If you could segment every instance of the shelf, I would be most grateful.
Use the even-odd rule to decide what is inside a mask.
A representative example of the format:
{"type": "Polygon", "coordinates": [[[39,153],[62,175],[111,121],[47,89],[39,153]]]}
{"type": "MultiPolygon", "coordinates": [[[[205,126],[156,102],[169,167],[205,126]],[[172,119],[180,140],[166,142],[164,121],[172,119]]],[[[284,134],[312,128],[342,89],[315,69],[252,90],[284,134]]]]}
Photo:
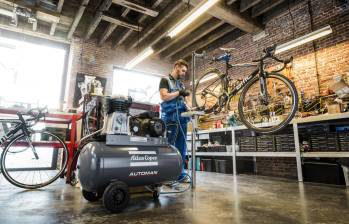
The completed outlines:
{"type": "MultiPolygon", "coordinates": [[[[296,153],[294,152],[236,152],[236,156],[239,157],[296,157],[296,153]]],[[[301,153],[301,157],[308,158],[319,157],[330,158],[334,158],[349,157],[349,152],[308,152],[304,153],[305,152],[301,153]]],[[[197,151],[196,156],[233,156],[233,152],[198,152],[197,151]]]]}
{"type": "Polygon", "coordinates": [[[312,116],[304,118],[297,118],[292,120],[292,123],[307,123],[321,121],[333,120],[344,119],[349,119],[349,112],[344,112],[346,113],[328,114],[320,115],[316,116],[312,116]]]}
{"type": "MultiPolygon", "coordinates": [[[[196,152],[196,154],[194,155],[199,156],[230,156],[228,157],[233,156],[233,153],[231,152],[196,152]]],[[[188,152],[187,156],[188,155],[189,156],[192,154],[188,152]]]]}
{"type": "Polygon", "coordinates": [[[296,157],[296,153],[294,152],[236,152],[236,156],[239,157],[296,157]]]}
{"type": "Polygon", "coordinates": [[[305,158],[319,157],[336,158],[345,157],[349,157],[349,152],[303,152],[302,151],[301,156],[305,158]]]}
{"type": "MultiPolygon", "coordinates": [[[[200,130],[196,133],[199,134],[197,135],[204,134],[219,132],[223,132],[232,131],[232,127],[227,127],[223,128],[212,129],[204,130],[200,130]]],[[[187,135],[191,135],[193,133],[191,132],[187,132],[187,135]]]]}
{"type": "MultiPolygon", "coordinates": [[[[307,117],[305,118],[296,118],[291,121],[290,124],[294,124],[295,123],[299,124],[304,123],[308,123],[320,121],[336,120],[341,119],[349,119],[349,112],[344,112],[346,113],[328,114],[320,115],[307,117]]],[[[236,126],[223,128],[215,129],[204,130],[200,130],[197,134],[204,134],[209,133],[220,132],[236,130],[244,130],[248,129],[246,126],[242,125],[238,126],[236,126]]],[[[269,126],[273,124],[278,124],[275,122],[272,122],[268,123],[264,123],[263,126],[265,127],[269,126]]],[[[258,127],[262,127],[262,125],[257,125],[258,127]]],[[[188,135],[192,133],[188,132],[188,135]]]]}

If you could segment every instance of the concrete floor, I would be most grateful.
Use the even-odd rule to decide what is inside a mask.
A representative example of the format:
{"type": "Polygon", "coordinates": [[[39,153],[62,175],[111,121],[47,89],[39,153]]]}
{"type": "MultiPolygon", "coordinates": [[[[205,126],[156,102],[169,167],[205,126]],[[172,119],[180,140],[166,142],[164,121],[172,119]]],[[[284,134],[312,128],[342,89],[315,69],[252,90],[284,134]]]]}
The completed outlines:
{"type": "Polygon", "coordinates": [[[306,183],[302,184],[295,181],[267,177],[240,175],[235,178],[231,175],[212,173],[198,172],[197,189],[193,192],[175,195],[161,195],[159,202],[154,202],[151,197],[143,196],[132,199],[128,208],[122,214],[111,214],[104,209],[101,201],[93,203],[88,202],[82,198],[79,188],[74,188],[59,181],[40,190],[28,191],[17,188],[8,184],[0,177],[0,224],[15,223],[118,223],[209,223],[231,223],[266,223],[270,224],[279,223],[349,223],[349,188],[306,183]]]}

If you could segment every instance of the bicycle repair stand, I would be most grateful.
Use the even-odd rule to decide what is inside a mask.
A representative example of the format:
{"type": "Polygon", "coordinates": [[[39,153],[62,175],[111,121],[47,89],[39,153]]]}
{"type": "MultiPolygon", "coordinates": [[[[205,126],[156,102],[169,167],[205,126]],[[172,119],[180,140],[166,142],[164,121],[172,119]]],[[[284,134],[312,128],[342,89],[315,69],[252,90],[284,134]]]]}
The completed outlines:
{"type": "Polygon", "coordinates": [[[181,113],[182,118],[183,117],[187,117],[191,119],[192,127],[192,129],[191,140],[192,138],[191,147],[191,186],[193,190],[196,186],[196,155],[195,157],[196,152],[196,148],[197,128],[197,123],[198,117],[204,115],[204,112],[202,111],[190,111],[181,113]]]}
{"type": "MultiPolygon", "coordinates": [[[[196,148],[197,126],[198,117],[204,115],[204,111],[189,111],[187,112],[181,113],[181,116],[190,118],[192,123],[192,131],[191,158],[191,166],[192,172],[191,179],[191,185],[192,189],[195,189],[196,185],[196,158],[195,156],[196,148]]],[[[195,96],[194,94],[195,90],[195,76],[196,58],[204,58],[205,54],[205,52],[199,54],[194,51],[192,53],[191,74],[192,72],[192,101],[193,107],[194,107],[198,106],[193,104],[195,104],[195,96]]]]}

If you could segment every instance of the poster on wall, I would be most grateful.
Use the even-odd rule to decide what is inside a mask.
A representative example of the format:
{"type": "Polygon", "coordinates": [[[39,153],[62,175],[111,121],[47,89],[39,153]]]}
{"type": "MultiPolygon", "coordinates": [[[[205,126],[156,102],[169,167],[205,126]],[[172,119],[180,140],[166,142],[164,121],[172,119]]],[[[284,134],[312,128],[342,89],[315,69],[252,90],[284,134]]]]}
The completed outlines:
{"type": "Polygon", "coordinates": [[[94,76],[89,74],[77,73],[73,102],[73,107],[75,108],[79,107],[79,102],[82,102],[83,96],[88,93],[91,93],[99,95],[104,95],[105,93],[106,82],[107,82],[106,78],[94,76]]]}

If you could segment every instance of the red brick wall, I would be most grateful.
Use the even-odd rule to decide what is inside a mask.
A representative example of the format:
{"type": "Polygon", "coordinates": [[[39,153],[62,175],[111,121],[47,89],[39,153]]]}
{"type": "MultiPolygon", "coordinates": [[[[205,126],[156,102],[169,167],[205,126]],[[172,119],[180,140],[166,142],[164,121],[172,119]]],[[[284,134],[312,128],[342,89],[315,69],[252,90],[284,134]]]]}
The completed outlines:
{"type": "MultiPolygon", "coordinates": [[[[321,28],[327,25],[332,25],[333,33],[315,42],[318,71],[316,73],[315,55],[312,43],[301,46],[285,52],[278,56],[281,58],[294,57],[293,69],[291,75],[298,91],[304,91],[307,97],[312,96],[324,91],[331,85],[334,74],[344,74],[349,71],[349,7],[348,3],[340,4],[340,1],[324,0],[311,0],[313,19],[313,30],[321,28]],[[318,80],[320,84],[320,90],[318,86],[318,80]]],[[[232,47],[238,49],[233,55],[232,64],[237,63],[249,62],[261,55],[262,49],[273,44],[281,44],[311,32],[311,25],[307,1],[296,1],[296,3],[290,5],[290,13],[287,7],[270,13],[268,17],[264,18],[266,37],[254,42],[251,34],[246,34],[226,44],[221,47],[232,47]],[[292,16],[295,28],[293,29],[292,16]]],[[[296,162],[295,158],[262,158],[258,157],[256,162],[257,174],[296,178],[297,176],[296,162]]],[[[233,69],[229,74],[238,78],[246,75],[254,69],[233,69]]],[[[199,61],[196,74],[199,76],[210,66],[199,61]]],[[[218,48],[208,53],[211,56],[216,56],[222,53],[218,48]]],[[[223,65],[215,65],[223,71],[223,65]]]]}
{"type": "MultiPolygon", "coordinates": [[[[68,78],[66,93],[66,98],[67,106],[71,108],[73,99],[76,79],[76,74],[81,73],[93,75],[107,78],[107,84],[106,93],[107,95],[111,94],[112,88],[112,81],[113,67],[118,66],[122,67],[136,55],[136,52],[128,52],[122,49],[112,49],[110,41],[101,46],[96,46],[96,40],[85,41],[81,39],[75,38],[72,42],[70,49],[70,54],[68,78]]],[[[172,65],[167,61],[162,60],[150,57],[138,65],[133,69],[154,74],[158,74],[167,75],[172,67],[172,65]]]]}

